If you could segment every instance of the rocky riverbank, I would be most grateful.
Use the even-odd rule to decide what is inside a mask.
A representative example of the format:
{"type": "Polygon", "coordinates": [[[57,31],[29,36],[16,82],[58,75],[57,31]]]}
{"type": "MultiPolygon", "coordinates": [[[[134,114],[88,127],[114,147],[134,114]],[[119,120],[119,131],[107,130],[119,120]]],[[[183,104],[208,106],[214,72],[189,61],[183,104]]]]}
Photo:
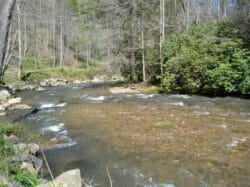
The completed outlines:
{"type": "Polygon", "coordinates": [[[110,81],[122,81],[124,77],[113,75],[115,76],[110,77],[110,76],[103,75],[101,76],[96,76],[92,79],[90,80],[86,80],[67,78],[51,78],[42,80],[35,84],[29,84],[24,82],[24,83],[17,85],[19,86],[7,85],[1,88],[0,91],[0,116],[6,115],[6,111],[12,110],[16,110],[31,109],[31,107],[27,105],[22,103],[22,98],[18,97],[15,96],[17,92],[28,90],[34,90],[38,92],[42,92],[47,90],[48,87],[54,87],[61,86],[69,84],[93,83],[98,83],[110,81]]]}
{"type": "MultiPolygon", "coordinates": [[[[59,145],[63,142],[68,141],[61,138],[58,140],[56,139],[41,146],[37,144],[33,143],[27,143],[21,142],[17,136],[13,134],[5,134],[4,137],[4,141],[8,142],[8,146],[14,149],[14,155],[11,162],[17,165],[20,170],[30,173],[35,176],[38,176],[39,183],[38,187],[60,186],[69,187],[73,186],[78,187],[82,186],[82,180],[79,168],[78,169],[66,171],[54,179],[52,173],[51,176],[52,181],[48,181],[42,178],[43,168],[49,169],[43,149],[50,149],[59,145]]],[[[16,110],[33,110],[32,107],[26,104],[22,103],[22,98],[16,96],[17,92],[25,90],[34,90],[39,92],[46,91],[47,87],[51,87],[64,85],[69,84],[76,84],[90,82],[102,82],[106,81],[106,77],[99,77],[92,80],[87,81],[79,80],[59,79],[53,78],[40,81],[38,85],[32,85],[24,84],[18,87],[12,86],[7,86],[3,87],[0,91],[0,116],[6,115],[6,113],[15,111],[16,110]]],[[[21,183],[15,180],[6,172],[0,170],[0,186],[2,185],[12,187],[19,187],[23,186],[21,183]]],[[[5,156],[2,157],[5,159],[5,156]]]]}
{"type": "MultiPolygon", "coordinates": [[[[4,141],[8,144],[9,148],[13,148],[14,153],[12,157],[11,164],[15,163],[16,165],[20,167],[19,171],[31,173],[30,174],[38,177],[37,180],[38,185],[32,185],[32,181],[29,185],[43,187],[57,186],[72,187],[70,186],[78,187],[82,187],[82,181],[81,177],[80,170],[78,169],[67,171],[58,176],[59,177],[53,178],[52,172],[51,175],[52,181],[48,181],[45,179],[41,178],[43,171],[43,169],[47,167],[49,171],[50,170],[47,164],[46,157],[43,151],[43,148],[37,144],[33,143],[25,143],[21,142],[17,136],[13,134],[4,135],[4,141]],[[39,156],[37,155],[43,155],[43,159],[39,156]]],[[[17,181],[12,178],[7,172],[1,170],[0,175],[0,184],[10,187],[19,187],[23,186],[22,181],[17,181]]]]}

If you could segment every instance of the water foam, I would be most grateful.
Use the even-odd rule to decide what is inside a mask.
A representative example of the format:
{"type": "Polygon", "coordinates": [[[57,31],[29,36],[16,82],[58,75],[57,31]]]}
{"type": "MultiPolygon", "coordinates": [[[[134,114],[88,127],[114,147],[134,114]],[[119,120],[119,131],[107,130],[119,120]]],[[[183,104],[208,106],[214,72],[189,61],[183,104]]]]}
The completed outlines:
{"type": "Polygon", "coordinates": [[[67,103],[61,103],[57,104],[51,103],[46,103],[44,104],[43,104],[39,107],[42,109],[56,108],[60,108],[65,106],[67,103]]]}
{"type": "Polygon", "coordinates": [[[167,105],[180,106],[184,106],[185,105],[184,102],[173,102],[171,103],[166,103],[167,105]]]}
{"type": "Polygon", "coordinates": [[[43,128],[43,131],[58,132],[62,130],[64,126],[64,123],[60,123],[60,124],[50,126],[43,128]]]}

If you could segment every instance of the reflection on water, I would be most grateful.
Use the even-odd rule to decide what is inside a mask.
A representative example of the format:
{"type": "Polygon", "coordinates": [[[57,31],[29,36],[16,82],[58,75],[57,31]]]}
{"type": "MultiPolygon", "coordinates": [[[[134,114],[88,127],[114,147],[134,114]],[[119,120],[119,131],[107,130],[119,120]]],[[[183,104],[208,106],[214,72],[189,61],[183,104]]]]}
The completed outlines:
{"type": "Polygon", "coordinates": [[[49,140],[59,136],[67,137],[74,143],[48,150],[47,155],[54,173],[56,175],[67,169],[80,168],[85,179],[100,184],[99,186],[110,186],[107,174],[107,167],[114,182],[112,186],[123,187],[142,187],[203,186],[248,186],[250,182],[250,127],[250,101],[236,98],[210,98],[197,96],[179,95],[156,95],[134,94],[111,94],[108,90],[108,84],[82,84],[48,89],[48,92],[41,93],[23,92],[22,96],[26,102],[42,110],[22,121],[35,131],[41,131],[49,140]]]}

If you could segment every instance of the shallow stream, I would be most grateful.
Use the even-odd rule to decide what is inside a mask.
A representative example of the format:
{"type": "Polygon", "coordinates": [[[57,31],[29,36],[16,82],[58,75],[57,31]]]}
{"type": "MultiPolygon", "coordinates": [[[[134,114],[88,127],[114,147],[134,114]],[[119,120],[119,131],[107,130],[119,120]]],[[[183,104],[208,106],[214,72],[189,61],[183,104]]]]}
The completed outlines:
{"type": "MultiPolygon", "coordinates": [[[[32,133],[42,134],[44,142],[60,136],[68,139],[68,143],[61,144],[56,147],[45,152],[55,176],[68,169],[80,168],[84,179],[90,183],[105,187],[110,186],[108,172],[112,178],[114,187],[179,187],[236,186],[250,186],[250,100],[229,97],[221,98],[211,98],[198,96],[180,95],[156,95],[134,94],[111,94],[109,90],[110,84],[92,84],[77,84],[50,88],[46,91],[41,93],[30,91],[20,93],[24,103],[39,109],[37,113],[28,116],[19,121],[30,129],[32,133]]],[[[17,112],[9,118],[15,119],[22,114],[17,112]]]]}

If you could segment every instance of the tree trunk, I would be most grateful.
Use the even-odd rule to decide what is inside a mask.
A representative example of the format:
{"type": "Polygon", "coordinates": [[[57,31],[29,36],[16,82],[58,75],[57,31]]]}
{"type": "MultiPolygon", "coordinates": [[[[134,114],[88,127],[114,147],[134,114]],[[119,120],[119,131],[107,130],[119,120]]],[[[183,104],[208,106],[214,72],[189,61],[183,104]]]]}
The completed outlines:
{"type": "MultiPolygon", "coordinates": [[[[23,57],[27,56],[26,55],[27,49],[27,21],[26,14],[25,12],[23,17],[24,27],[24,44],[23,57]]],[[[27,10],[27,1],[25,1],[25,10],[27,10]]]]}
{"type": "Polygon", "coordinates": [[[53,16],[52,20],[53,18],[52,23],[53,21],[52,25],[53,24],[52,28],[53,30],[53,35],[52,33],[53,37],[53,66],[56,67],[56,38],[55,34],[56,30],[56,25],[55,20],[56,22],[55,17],[55,0],[53,0],[52,5],[53,16]]]}
{"type": "Polygon", "coordinates": [[[61,10],[62,16],[61,14],[60,29],[60,44],[61,42],[60,51],[60,67],[61,69],[63,64],[64,50],[64,40],[63,36],[64,38],[63,27],[63,3],[61,3],[61,10]]]}
{"type": "Polygon", "coordinates": [[[2,80],[4,74],[3,71],[3,66],[6,53],[7,44],[9,32],[10,25],[12,17],[13,10],[16,2],[16,0],[5,0],[5,2],[2,10],[1,19],[0,37],[0,79],[2,80]]]}
{"type": "Polygon", "coordinates": [[[11,55],[9,54],[10,52],[11,39],[12,25],[12,20],[10,26],[9,30],[9,34],[7,43],[6,52],[3,64],[2,72],[3,74],[6,68],[11,55]]]}
{"type": "Polygon", "coordinates": [[[141,42],[142,58],[142,67],[143,79],[143,83],[146,83],[146,73],[145,58],[145,49],[144,34],[144,19],[143,0],[141,0],[141,9],[142,13],[141,18],[141,42]]]}
{"type": "Polygon", "coordinates": [[[161,77],[163,74],[163,60],[164,62],[163,55],[163,45],[165,38],[165,0],[160,0],[160,65],[161,77]]]}
{"type": "Polygon", "coordinates": [[[22,74],[22,59],[23,61],[22,54],[22,40],[21,36],[22,38],[21,27],[21,12],[20,3],[21,2],[17,3],[17,7],[18,21],[18,38],[19,54],[19,61],[18,65],[19,63],[18,74],[18,79],[21,80],[22,74]]]}

